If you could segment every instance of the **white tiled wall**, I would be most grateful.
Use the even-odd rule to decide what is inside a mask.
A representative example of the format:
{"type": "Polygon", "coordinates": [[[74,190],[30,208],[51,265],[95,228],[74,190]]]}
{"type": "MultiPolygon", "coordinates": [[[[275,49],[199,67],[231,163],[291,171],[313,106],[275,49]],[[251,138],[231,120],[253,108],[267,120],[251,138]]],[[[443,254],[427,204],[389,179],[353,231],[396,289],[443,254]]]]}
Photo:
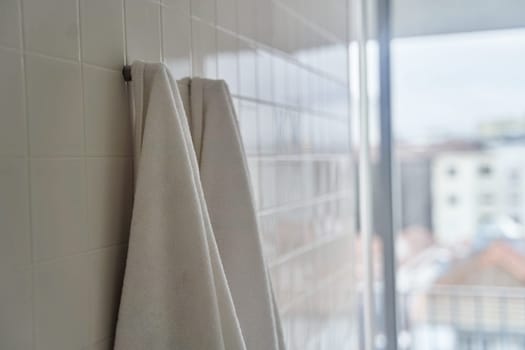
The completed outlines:
{"type": "Polygon", "coordinates": [[[0,349],[50,349],[55,350],[110,349],[122,277],[132,196],[130,129],[125,86],[120,73],[121,66],[136,59],[165,62],[177,78],[189,75],[226,79],[234,96],[252,174],[264,244],[282,316],[289,349],[347,349],[355,342],[351,253],[353,183],[349,169],[348,60],[346,41],[348,37],[348,0],[162,0],[0,0],[0,349]]]}

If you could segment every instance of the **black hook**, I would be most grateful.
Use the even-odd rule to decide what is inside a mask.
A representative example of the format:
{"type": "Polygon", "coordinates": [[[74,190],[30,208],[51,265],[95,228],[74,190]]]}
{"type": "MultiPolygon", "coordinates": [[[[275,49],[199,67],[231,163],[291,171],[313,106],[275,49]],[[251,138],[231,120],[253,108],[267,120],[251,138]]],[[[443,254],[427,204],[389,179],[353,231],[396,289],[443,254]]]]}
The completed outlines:
{"type": "Polygon", "coordinates": [[[122,72],[123,77],[126,82],[132,81],[131,68],[131,66],[127,65],[123,67],[122,72]]]}

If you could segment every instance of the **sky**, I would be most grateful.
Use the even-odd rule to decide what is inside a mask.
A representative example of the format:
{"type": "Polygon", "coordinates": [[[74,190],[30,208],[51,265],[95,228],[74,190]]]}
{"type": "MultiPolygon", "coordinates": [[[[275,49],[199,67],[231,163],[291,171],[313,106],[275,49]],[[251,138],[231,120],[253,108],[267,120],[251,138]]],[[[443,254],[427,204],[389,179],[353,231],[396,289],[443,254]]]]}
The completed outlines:
{"type": "Polygon", "coordinates": [[[525,119],[525,29],[440,35],[412,38],[394,39],[392,46],[392,100],[394,133],[397,139],[417,143],[428,143],[449,138],[461,138],[474,137],[479,123],[484,121],[520,118],[525,119]]]}

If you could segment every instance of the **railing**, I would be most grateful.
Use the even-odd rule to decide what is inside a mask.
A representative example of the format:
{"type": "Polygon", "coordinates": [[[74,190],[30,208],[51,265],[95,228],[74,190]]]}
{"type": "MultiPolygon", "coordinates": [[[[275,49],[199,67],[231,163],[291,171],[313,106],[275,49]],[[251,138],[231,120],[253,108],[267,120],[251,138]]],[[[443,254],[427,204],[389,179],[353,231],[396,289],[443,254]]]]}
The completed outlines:
{"type": "Polygon", "coordinates": [[[492,350],[499,349],[504,350],[525,349],[525,288],[505,288],[485,286],[438,286],[425,291],[408,293],[398,293],[398,302],[399,306],[398,321],[399,326],[398,341],[400,350],[492,350]]]}

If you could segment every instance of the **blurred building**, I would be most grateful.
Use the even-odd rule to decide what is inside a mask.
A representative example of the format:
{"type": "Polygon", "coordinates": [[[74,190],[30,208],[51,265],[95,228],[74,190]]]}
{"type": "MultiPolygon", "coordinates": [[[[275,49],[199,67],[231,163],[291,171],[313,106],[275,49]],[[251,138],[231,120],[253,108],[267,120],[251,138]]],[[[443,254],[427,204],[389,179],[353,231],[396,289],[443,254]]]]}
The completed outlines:
{"type": "Polygon", "coordinates": [[[453,244],[459,242],[472,240],[478,233],[490,235],[494,228],[504,230],[506,235],[513,236],[522,236],[523,232],[522,225],[525,221],[525,156],[525,146],[520,143],[503,142],[491,144],[484,148],[478,150],[458,151],[448,151],[435,156],[432,167],[432,196],[434,231],[437,242],[445,244],[453,244]]]}
{"type": "Polygon", "coordinates": [[[496,239],[491,241],[484,241],[482,245],[463,257],[458,257],[443,263],[441,269],[435,269],[434,281],[429,287],[409,295],[403,295],[411,330],[411,349],[425,348],[434,350],[463,349],[525,349],[525,295],[523,291],[525,284],[525,245],[523,240],[496,239]],[[428,344],[429,339],[435,340],[432,344],[428,344]]]}

